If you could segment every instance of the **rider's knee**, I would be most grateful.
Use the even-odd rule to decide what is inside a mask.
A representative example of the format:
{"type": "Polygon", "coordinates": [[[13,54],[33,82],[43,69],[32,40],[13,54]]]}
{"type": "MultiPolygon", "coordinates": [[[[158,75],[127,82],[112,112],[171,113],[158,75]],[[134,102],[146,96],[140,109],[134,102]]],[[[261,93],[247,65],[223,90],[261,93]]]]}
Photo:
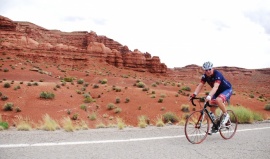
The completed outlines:
{"type": "Polygon", "coordinates": [[[217,103],[224,103],[224,102],[223,98],[217,97],[216,100],[217,103]]]}

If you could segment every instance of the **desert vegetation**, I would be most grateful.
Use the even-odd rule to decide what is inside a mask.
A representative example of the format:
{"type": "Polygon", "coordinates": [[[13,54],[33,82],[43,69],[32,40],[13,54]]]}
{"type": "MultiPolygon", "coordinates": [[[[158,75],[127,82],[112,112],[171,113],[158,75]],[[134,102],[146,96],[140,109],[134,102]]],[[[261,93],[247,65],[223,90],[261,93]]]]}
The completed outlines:
{"type": "MultiPolygon", "coordinates": [[[[193,107],[188,100],[189,94],[193,91],[197,84],[200,73],[182,75],[182,73],[163,74],[144,72],[140,72],[128,69],[113,67],[102,61],[90,58],[86,61],[67,61],[60,63],[49,60],[41,61],[37,58],[22,57],[7,53],[2,53],[0,64],[0,99],[1,108],[0,113],[0,130],[6,130],[14,126],[17,130],[22,131],[38,130],[51,131],[62,129],[69,132],[94,128],[106,128],[113,127],[121,130],[127,127],[133,127],[146,128],[150,126],[162,127],[168,125],[184,125],[186,117],[193,111],[200,109],[200,106],[193,107]]],[[[230,107],[236,114],[240,123],[252,123],[256,121],[269,120],[270,116],[269,111],[270,110],[268,94],[256,89],[255,92],[253,84],[250,88],[246,88],[236,81],[233,81],[235,88],[230,107]]],[[[209,87],[205,87],[204,90],[200,96],[206,96],[209,91],[209,87]]]]}

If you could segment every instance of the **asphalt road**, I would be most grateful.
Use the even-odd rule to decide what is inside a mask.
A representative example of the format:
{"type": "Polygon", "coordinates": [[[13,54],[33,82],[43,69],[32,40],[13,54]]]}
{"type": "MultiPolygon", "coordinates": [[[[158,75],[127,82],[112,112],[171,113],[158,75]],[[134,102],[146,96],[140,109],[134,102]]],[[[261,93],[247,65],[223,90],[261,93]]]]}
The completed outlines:
{"type": "Polygon", "coordinates": [[[184,136],[184,126],[168,126],[160,128],[153,126],[145,128],[127,128],[120,130],[116,128],[83,130],[72,132],[65,132],[64,130],[52,131],[35,130],[33,131],[20,131],[14,130],[0,131],[0,158],[5,159],[73,159],[77,158],[82,159],[154,159],[177,159],[182,158],[187,159],[192,158],[209,159],[213,158],[218,159],[266,159],[270,159],[270,121],[253,124],[242,124],[238,125],[238,130],[234,137],[229,140],[224,140],[218,133],[207,137],[205,141],[200,144],[190,144],[184,136]]]}

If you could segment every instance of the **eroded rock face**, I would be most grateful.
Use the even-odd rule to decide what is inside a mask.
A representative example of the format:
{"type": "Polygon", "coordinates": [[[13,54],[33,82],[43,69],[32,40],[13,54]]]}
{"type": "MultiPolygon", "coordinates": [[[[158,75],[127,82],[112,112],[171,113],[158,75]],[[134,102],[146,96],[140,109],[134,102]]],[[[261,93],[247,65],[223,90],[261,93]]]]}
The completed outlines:
{"type": "MultiPolygon", "coordinates": [[[[146,71],[154,73],[166,73],[167,67],[164,63],[160,63],[159,57],[151,57],[151,54],[147,53],[142,53],[138,50],[130,51],[128,47],[122,45],[118,42],[105,36],[99,36],[93,31],[89,32],[85,31],[67,32],[62,32],[58,30],[48,30],[36,25],[29,22],[15,22],[5,17],[0,16],[0,48],[3,50],[17,50],[17,54],[21,54],[19,51],[27,50],[28,53],[31,53],[31,56],[38,57],[56,58],[58,59],[57,55],[63,55],[67,58],[74,59],[75,55],[77,60],[81,58],[77,56],[83,56],[87,55],[90,57],[98,58],[102,61],[106,61],[107,63],[118,67],[140,71],[146,71]]],[[[27,57],[27,53],[23,53],[23,55],[18,55],[27,57]]]]}

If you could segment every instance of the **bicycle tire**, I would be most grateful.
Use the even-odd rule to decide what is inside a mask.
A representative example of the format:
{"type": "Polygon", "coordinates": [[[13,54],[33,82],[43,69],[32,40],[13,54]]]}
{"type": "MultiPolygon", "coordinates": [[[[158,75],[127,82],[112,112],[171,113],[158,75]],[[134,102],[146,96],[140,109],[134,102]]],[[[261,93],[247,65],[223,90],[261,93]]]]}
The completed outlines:
{"type": "Polygon", "coordinates": [[[206,138],[207,137],[210,125],[210,122],[208,117],[206,113],[204,113],[204,118],[202,115],[201,111],[195,111],[189,115],[186,120],[185,127],[185,135],[188,141],[193,144],[198,144],[204,141],[206,138]],[[202,124],[198,124],[199,122],[203,117],[203,119],[201,123],[202,124]]]}
{"type": "MultiPolygon", "coordinates": [[[[227,112],[229,113],[230,117],[230,118],[226,124],[225,123],[225,127],[221,127],[219,131],[221,136],[223,137],[221,138],[227,139],[225,140],[230,139],[235,135],[237,128],[238,124],[238,120],[235,114],[232,110],[228,110],[227,112]]],[[[220,119],[224,118],[223,117],[223,115],[222,115],[220,119]]]]}

